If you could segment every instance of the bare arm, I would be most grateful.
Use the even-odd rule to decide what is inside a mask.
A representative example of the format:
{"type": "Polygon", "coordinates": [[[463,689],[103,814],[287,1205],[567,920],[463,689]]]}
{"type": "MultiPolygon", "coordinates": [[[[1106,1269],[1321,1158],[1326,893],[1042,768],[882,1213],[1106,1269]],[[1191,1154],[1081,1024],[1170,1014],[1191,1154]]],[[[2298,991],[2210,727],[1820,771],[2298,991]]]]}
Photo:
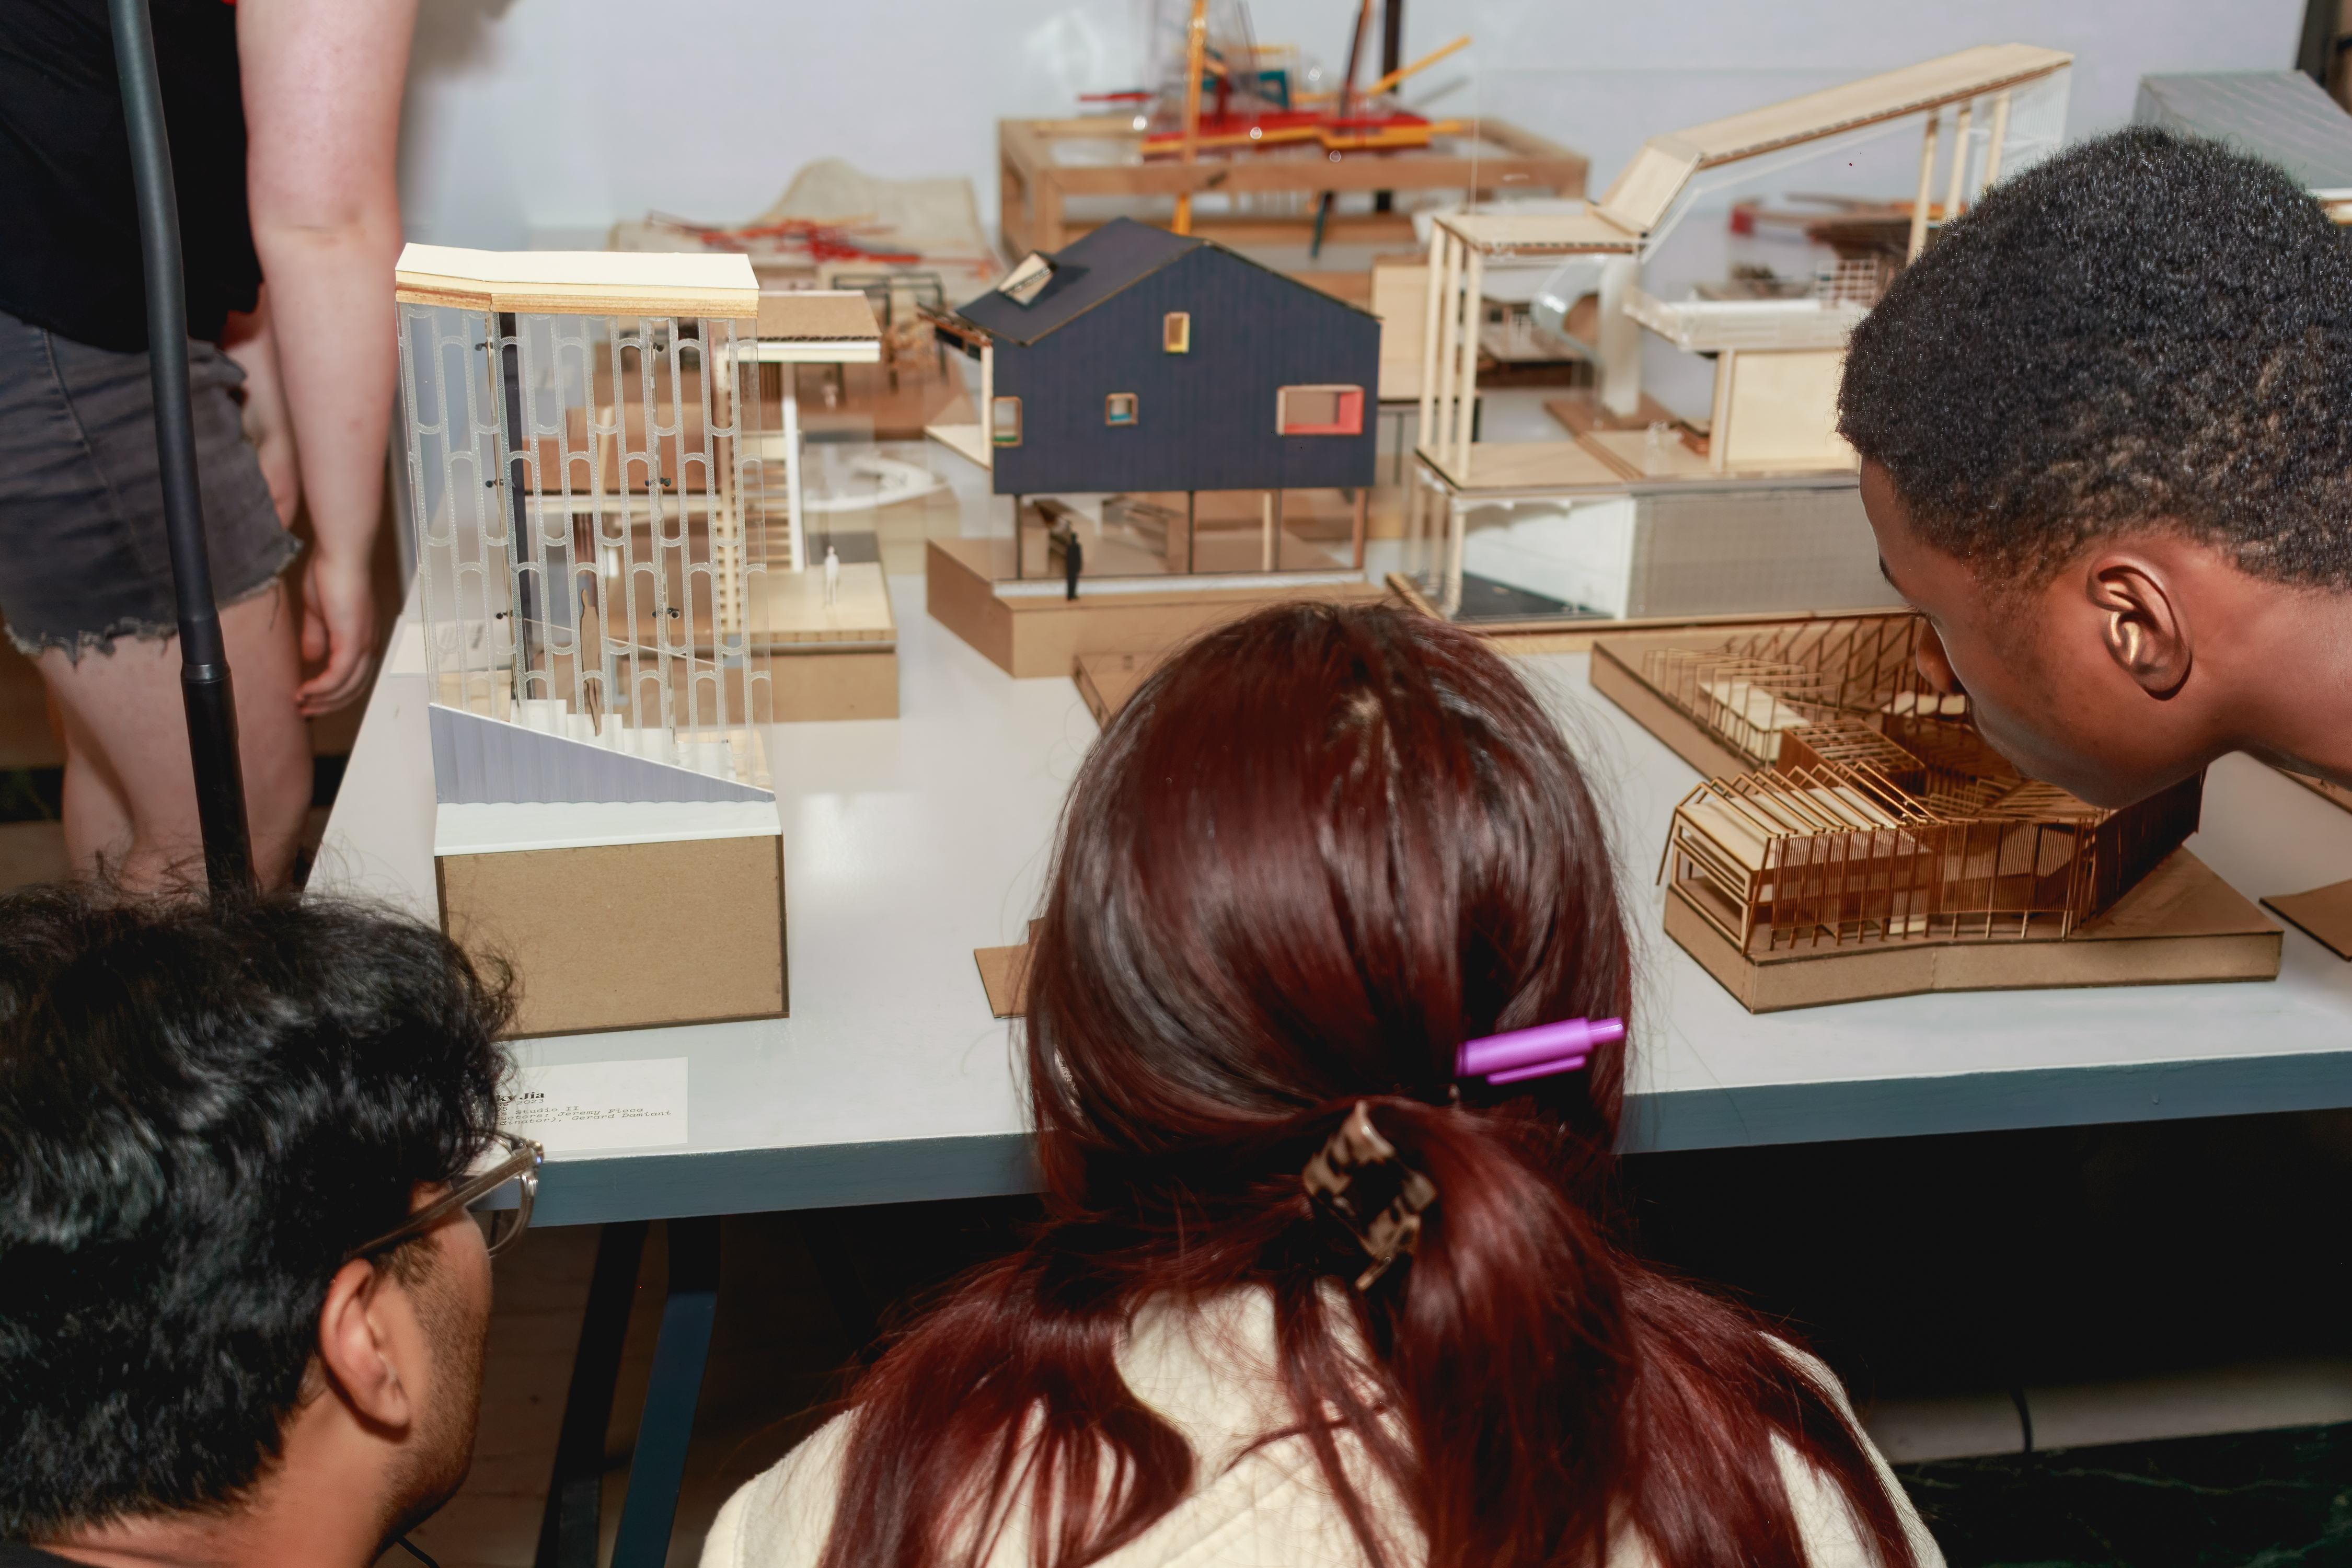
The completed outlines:
{"type": "Polygon", "coordinates": [[[382,503],[387,430],[397,366],[391,277],[402,244],[394,166],[400,105],[417,0],[239,0],[237,27],[248,150],[248,197],[254,237],[267,284],[271,324],[317,548],[306,569],[303,654],[325,667],[297,691],[306,717],[343,706],[364,688],[376,630],[367,570],[382,503]]]}
{"type": "Polygon", "coordinates": [[[268,314],[268,294],[265,286],[252,313],[229,311],[220,347],[247,373],[242,391],[242,426],[247,440],[253,446],[281,523],[290,525],[299,508],[300,490],[299,468],[268,314]]]}

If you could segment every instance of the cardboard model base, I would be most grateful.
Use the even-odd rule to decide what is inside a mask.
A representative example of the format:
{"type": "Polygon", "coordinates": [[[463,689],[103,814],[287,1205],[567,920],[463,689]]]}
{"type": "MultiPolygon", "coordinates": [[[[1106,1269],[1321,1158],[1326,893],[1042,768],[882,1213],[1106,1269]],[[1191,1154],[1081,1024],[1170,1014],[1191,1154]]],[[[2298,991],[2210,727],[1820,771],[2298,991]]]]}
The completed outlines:
{"type": "Polygon", "coordinates": [[[694,804],[684,806],[530,805],[438,808],[436,869],[442,927],[470,956],[511,963],[518,979],[517,1037],[787,1016],[788,1008],[782,843],[773,805],[694,804]],[[568,819],[602,814],[622,820],[660,816],[658,831],[694,836],[615,843],[620,832],[564,830],[568,819]],[[452,813],[504,814],[503,821],[540,825],[536,835],[453,831],[452,813]],[[697,826],[694,817],[728,816],[725,826],[697,826]],[[745,830],[746,820],[764,814],[765,830],[745,830]],[[501,837],[523,847],[494,847],[501,837]]]}
{"type": "Polygon", "coordinates": [[[1089,592],[1083,580],[1076,600],[1064,598],[1059,580],[1033,580],[1021,585],[1033,593],[1002,595],[991,572],[992,541],[974,539],[933,539],[927,547],[927,610],[960,637],[1013,677],[1070,677],[1081,654],[1152,654],[1177,646],[1198,633],[1271,604],[1304,598],[1357,602],[1383,599],[1387,590],[1370,582],[1286,581],[1277,576],[1246,587],[1196,587],[1179,574],[1140,592],[1089,592]]]}
{"type": "MultiPolygon", "coordinates": [[[[2188,851],[2178,850],[2114,906],[2063,940],[1881,940],[1765,952],[1754,943],[1747,953],[1699,910],[1704,889],[1678,884],[1667,892],[1665,923],[1667,933],[1753,1013],[1934,992],[2271,980],[2279,973],[2283,934],[2252,904],[2188,851]]],[[[1737,921],[1737,912],[1723,908],[1717,915],[1737,921]]]]}

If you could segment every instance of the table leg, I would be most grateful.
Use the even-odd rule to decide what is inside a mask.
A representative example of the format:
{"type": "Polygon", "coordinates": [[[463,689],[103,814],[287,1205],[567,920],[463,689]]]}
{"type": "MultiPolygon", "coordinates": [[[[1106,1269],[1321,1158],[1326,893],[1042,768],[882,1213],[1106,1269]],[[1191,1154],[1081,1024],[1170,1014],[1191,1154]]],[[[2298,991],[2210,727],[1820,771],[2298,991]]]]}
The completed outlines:
{"type": "Polygon", "coordinates": [[[659,1568],[667,1557],[715,1315],[719,1273],[719,1218],[708,1216],[667,1221],[669,1282],[646,1399],[635,1446],[611,1568],[659,1568]]]}
{"type": "Polygon", "coordinates": [[[644,1220],[604,1225],[566,1401],[534,1568],[595,1568],[599,1545],[601,1499],[605,1440],[616,1380],[648,1225],[644,1220]]]}

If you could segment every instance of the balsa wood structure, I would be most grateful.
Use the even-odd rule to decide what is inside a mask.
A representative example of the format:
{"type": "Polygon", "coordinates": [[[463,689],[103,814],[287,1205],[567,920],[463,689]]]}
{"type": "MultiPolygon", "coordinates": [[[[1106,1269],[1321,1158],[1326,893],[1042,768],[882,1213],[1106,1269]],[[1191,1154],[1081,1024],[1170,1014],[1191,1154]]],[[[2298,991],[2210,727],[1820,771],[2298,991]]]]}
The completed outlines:
{"type": "MultiPolygon", "coordinates": [[[[1307,239],[1312,217],[1258,216],[1248,205],[1262,198],[1310,199],[1327,192],[1507,190],[1572,198],[1584,195],[1588,162],[1582,155],[1502,121],[1487,120],[1449,132],[1426,148],[1409,151],[1328,151],[1320,144],[1209,149],[1191,162],[1143,160],[1145,132],[1132,117],[1000,121],[1001,235],[1007,255],[1055,252],[1097,226],[1067,215],[1070,197],[1225,197],[1239,209],[1228,215],[1195,214],[1189,231],[1239,243],[1307,239]]],[[[1362,215],[1334,219],[1326,239],[1334,242],[1411,243],[1412,226],[1402,215],[1362,215]]]]}
{"type": "MultiPolygon", "coordinates": [[[[1854,456],[1835,432],[1835,399],[1846,338],[1876,295],[1878,270],[1831,273],[1808,299],[1664,301],[1643,291],[1641,267],[1699,199],[1818,153],[1834,139],[1882,133],[1892,122],[1917,117],[1924,127],[1911,254],[1924,243],[1932,202],[1954,212],[2000,174],[2010,142],[2012,100],[2033,92],[2043,121],[2053,97],[2062,119],[2068,54],[2023,45],[1985,46],[1648,141],[1600,199],[1580,214],[1536,216],[1500,209],[1440,216],[1431,228],[1418,384],[1418,481],[1406,487],[1406,565],[1451,615],[1462,608],[1465,511],[1476,504],[1694,489],[1852,490],[1854,456]],[[1486,277],[1491,267],[1583,262],[1576,292],[1597,296],[1594,351],[1601,404],[1623,428],[1591,428],[1570,440],[1497,444],[1473,439],[1486,277]],[[1700,438],[1633,425],[1642,406],[1641,353],[1643,331],[1714,361],[1714,397],[1700,438]]],[[[1748,609],[1829,608],[1834,605],[1755,603],[1748,609]]]]}
{"type": "Polygon", "coordinates": [[[768,573],[764,647],[768,654],[773,715],[778,721],[822,721],[896,717],[898,713],[897,635],[885,574],[879,560],[833,563],[834,590],[826,592],[824,551],[810,542],[804,481],[806,447],[798,404],[797,372],[801,365],[879,364],[883,359],[883,333],[866,291],[795,289],[761,294],[754,342],[742,357],[757,365],[762,406],[772,401],[780,412],[776,430],[761,436],[761,450],[782,482],[782,570],[768,573]]]}
{"type": "Polygon", "coordinates": [[[765,747],[772,704],[768,542],[772,509],[754,333],[761,300],[744,257],[482,252],[410,245],[396,271],[404,446],[418,566],[416,613],[435,772],[436,881],[444,926],[462,945],[513,961],[522,984],[521,1032],[544,1033],[782,1014],[785,1001],[782,837],[765,747]]]}
{"type": "Polygon", "coordinates": [[[2201,777],[2119,811],[2102,810],[2020,774],[1975,734],[1961,698],[1940,698],[1922,685],[1914,662],[1919,621],[1906,615],[1810,621],[1712,637],[1692,632],[1608,640],[1595,646],[1593,683],[1709,777],[1676,807],[1665,852],[1668,932],[1753,1011],[1919,991],[2275,977],[2279,931],[2179,846],[2198,828],[2201,777]]]}

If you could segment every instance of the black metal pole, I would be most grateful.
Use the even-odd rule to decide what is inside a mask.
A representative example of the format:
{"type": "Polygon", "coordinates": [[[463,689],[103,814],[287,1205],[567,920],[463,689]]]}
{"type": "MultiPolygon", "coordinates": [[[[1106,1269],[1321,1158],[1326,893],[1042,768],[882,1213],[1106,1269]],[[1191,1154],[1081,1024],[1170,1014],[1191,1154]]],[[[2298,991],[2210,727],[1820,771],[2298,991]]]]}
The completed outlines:
{"type": "Polygon", "coordinates": [[[110,12],[136,192],[145,289],[160,475],[175,591],[184,700],[208,883],[215,895],[248,891],[255,882],[230,672],[213,592],[194,450],[190,397],[184,287],[175,193],[147,0],[110,0],[110,12]]]}
{"type": "MultiPolygon", "coordinates": [[[[530,695],[528,680],[535,668],[539,650],[533,644],[532,624],[544,612],[540,602],[546,595],[534,590],[530,567],[541,563],[541,544],[526,501],[530,484],[530,458],[525,445],[517,314],[510,311],[493,314],[501,376],[505,468],[509,512],[509,571],[511,579],[515,645],[513,691],[518,720],[523,712],[519,704],[530,695]]],[[[656,471],[649,480],[652,503],[658,510],[661,478],[656,471]]],[[[657,519],[653,531],[657,538],[661,531],[657,519]]]]}
{"type": "MultiPolygon", "coordinates": [[[[1382,7],[1382,33],[1381,72],[1383,79],[1398,70],[1402,64],[1402,0],[1384,0],[1382,7]]],[[[1381,214],[1393,209],[1393,192],[1383,190],[1375,193],[1374,210],[1381,214]]]]}

